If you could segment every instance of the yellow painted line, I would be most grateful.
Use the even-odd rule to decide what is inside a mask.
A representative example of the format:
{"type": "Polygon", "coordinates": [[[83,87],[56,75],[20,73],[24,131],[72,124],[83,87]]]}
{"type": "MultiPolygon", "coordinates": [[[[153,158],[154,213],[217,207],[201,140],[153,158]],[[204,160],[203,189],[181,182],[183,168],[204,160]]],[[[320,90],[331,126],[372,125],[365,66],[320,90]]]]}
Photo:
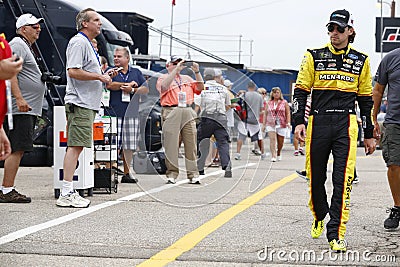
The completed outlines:
{"type": "Polygon", "coordinates": [[[187,234],[181,238],[169,247],[161,251],[137,266],[140,267],[145,267],[149,266],[153,267],[160,266],[164,266],[175,260],[184,253],[190,250],[198,244],[202,240],[239,214],[255,204],[284,185],[292,181],[299,176],[296,174],[292,174],[266,187],[260,191],[252,195],[219,214],[215,217],[198,228],[187,234]]]}

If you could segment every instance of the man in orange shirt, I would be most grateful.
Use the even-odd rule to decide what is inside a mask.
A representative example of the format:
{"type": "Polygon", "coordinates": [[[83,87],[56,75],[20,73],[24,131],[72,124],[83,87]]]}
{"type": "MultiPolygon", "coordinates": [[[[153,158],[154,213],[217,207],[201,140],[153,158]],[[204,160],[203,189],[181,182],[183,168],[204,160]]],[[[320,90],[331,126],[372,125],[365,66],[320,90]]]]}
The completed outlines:
{"type": "Polygon", "coordinates": [[[198,171],[196,163],[197,157],[196,132],[196,124],[194,120],[197,116],[192,107],[195,92],[198,95],[204,88],[204,83],[197,63],[193,62],[190,68],[194,73],[196,81],[189,76],[180,74],[182,70],[186,67],[183,60],[177,56],[171,56],[171,60],[166,65],[167,73],[162,75],[157,82],[157,88],[160,93],[160,101],[162,108],[162,115],[163,143],[165,152],[167,172],[166,171],[167,183],[174,183],[179,174],[178,158],[179,140],[179,135],[184,143],[185,153],[185,163],[187,171],[187,177],[191,183],[200,183],[197,179],[198,175],[198,171]]]}

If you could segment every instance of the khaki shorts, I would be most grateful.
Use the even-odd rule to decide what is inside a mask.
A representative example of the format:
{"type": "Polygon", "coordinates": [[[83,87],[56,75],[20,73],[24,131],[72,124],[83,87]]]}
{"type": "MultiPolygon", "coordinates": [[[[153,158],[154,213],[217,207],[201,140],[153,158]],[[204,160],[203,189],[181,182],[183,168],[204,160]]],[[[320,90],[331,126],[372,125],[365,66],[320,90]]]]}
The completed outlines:
{"type": "Polygon", "coordinates": [[[400,166],[400,125],[396,124],[385,124],[385,129],[386,127],[385,133],[383,137],[382,144],[382,155],[387,165],[387,166],[394,165],[400,166]]]}
{"type": "Polygon", "coordinates": [[[96,111],[70,104],[66,104],[65,109],[67,120],[67,145],[68,147],[72,146],[85,147],[91,148],[93,141],[93,124],[96,112],[96,111]]]}

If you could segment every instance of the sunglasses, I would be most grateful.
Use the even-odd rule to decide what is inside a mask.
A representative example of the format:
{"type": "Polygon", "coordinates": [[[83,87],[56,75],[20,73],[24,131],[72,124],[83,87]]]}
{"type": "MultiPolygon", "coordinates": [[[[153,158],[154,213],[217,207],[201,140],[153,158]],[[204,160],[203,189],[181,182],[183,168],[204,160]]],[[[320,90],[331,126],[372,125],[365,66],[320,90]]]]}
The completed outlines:
{"type": "Polygon", "coordinates": [[[41,28],[41,26],[39,25],[26,25],[29,26],[36,30],[41,28]]]}
{"type": "Polygon", "coordinates": [[[330,24],[327,26],[328,32],[332,32],[335,30],[335,26],[337,30],[339,33],[344,33],[345,30],[347,26],[346,27],[342,27],[338,25],[334,24],[330,24]]]}

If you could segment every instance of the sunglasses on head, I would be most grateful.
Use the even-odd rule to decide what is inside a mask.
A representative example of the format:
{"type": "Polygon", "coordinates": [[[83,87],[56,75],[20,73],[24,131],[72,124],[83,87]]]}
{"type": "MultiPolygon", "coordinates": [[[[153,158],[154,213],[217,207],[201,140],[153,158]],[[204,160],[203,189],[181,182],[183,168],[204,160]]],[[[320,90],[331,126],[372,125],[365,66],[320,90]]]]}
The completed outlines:
{"type": "Polygon", "coordinates": [[[342,27],[336,24],[329,24],[327,27],[327,28],[329,32],[333,32],[336,26],[338,32],[340,33],[344,33],[345,30],[347,26],[346,27],[342,27]]]}

